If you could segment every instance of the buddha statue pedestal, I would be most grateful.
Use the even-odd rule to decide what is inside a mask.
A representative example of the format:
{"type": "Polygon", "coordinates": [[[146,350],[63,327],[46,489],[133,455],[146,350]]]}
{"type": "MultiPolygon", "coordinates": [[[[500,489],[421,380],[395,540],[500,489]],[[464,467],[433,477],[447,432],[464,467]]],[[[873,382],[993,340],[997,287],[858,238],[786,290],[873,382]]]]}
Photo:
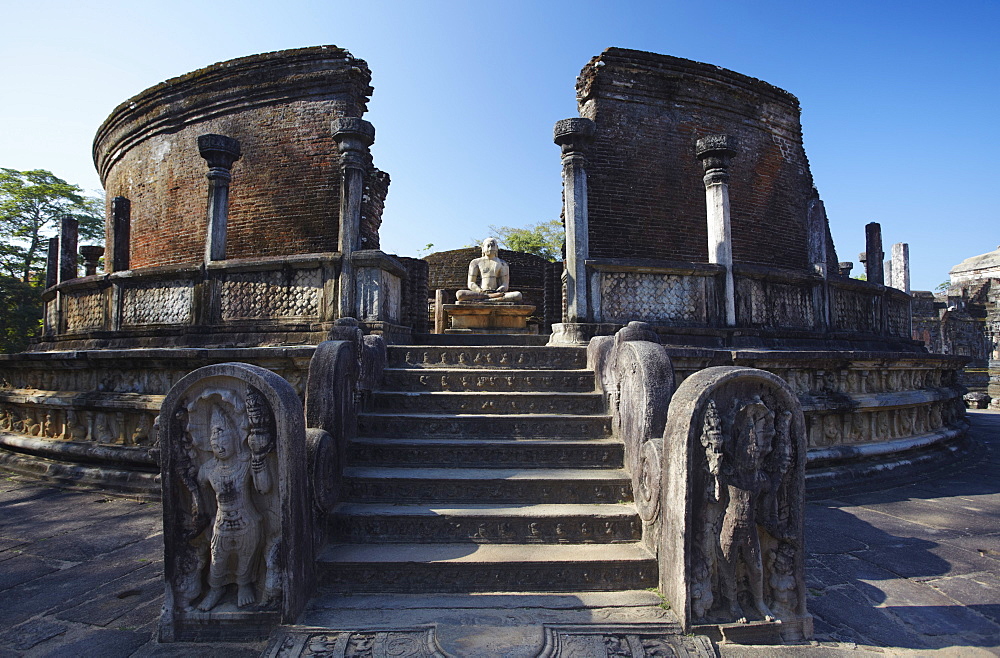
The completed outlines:
{"type": "Polygon", "coordinates": [[[451,319],[451,327],[445,330],[445,334],[537,334],[537,327],[527,327],[527,319],[535,310],[536,306],[500,302],[486,303],[465,302],[456,304],[444,304],[444,310],[451,319]]]}

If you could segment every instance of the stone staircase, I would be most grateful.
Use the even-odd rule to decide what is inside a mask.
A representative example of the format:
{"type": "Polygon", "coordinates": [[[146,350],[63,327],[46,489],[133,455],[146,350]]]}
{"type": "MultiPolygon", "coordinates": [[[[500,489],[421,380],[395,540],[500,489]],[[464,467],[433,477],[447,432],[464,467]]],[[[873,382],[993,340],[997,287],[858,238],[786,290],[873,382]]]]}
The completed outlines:
{"type": "Polygon", "coordinates": [[[369,407],[360,415],[358,437],[348,445],[342,500],[328,522],[336,543],[326,546],[319,556],[320,592],[330,593],[592,592],[642,589],[657,585],[656,561],[640,543],[641,522],[633,505],[630,478],[623,468],[623,444],[610,437],[610,423],[591,371],[585,370],[585,348],[532,345],[389,346],[384,388],[373,395],[369,407]]]}

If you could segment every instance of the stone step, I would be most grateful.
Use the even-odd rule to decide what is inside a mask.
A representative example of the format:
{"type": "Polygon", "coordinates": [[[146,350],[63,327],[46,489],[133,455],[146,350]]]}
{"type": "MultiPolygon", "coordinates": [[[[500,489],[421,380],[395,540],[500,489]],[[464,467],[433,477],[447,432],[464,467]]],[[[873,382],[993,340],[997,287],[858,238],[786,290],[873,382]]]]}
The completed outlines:
{"type": "Polygon", "coordinates": [[[351,502],[405,502],[524,503],[531,504],[554,503],[615,503],[632,501],[631,479],[623,469],[591,469],[569,468],[544,469],[456,468],[395,468],[350,466],[344,469],[343,500],[351,502]]]}
{"type": "Polygon", "coordinates": [[[521,438],[604,438],[610,435],[610,417],[606,415],[521,414],[515,415],[480,414],[410,414],[365,412],[358,416],[358,435],[363,437],[454,438],[474,440],[500,438],[506,439],[521,438]]]}
{"type": "Polygon", "coordinates": [[[320,586],[326,591],[357,593],[372,592],[440,592],[606,591],[654,587],[657,583],[656,559],[638,543],[608,544],[487,544],[465,543],[417,544],[334,544],[326,546],[319,555],[317,566],[320,586]]]}
{"type": "Polygon", "coordinates": [[[425,368],[411,368],[385,368],[384,373],[384,389],[395,391],[488,391],[497,393],[542,391],[551,392],[591,392],[596,389],[593,371],[576,369],[566,370],[528,369],[493,370],[435,367],[432,372],[425,368]]]}
{"type": "Polygon", "coordinates": [[[641,539],[641,523],[633,504],[559,504],[490,506],[477,504],[460,506],[341,503],[329,518],[330,536],[345,543],[368,542],[420,542],[439,543],[462,542],[493,543],[608,543],[633,542],[641,539]]]}
{"type": "Polygon", "coordinates": [[[582,369],[586,367],[586,349],[582,347],[568,346],[551,347],[525,346],[426,346],[388,346],[388,367],[407,367],[431,369],[455,367],[493,369],[504,368],[527,369],[582,369]]]}
{"type": "Polygon", "coordinates": [[[464,467],[555,468],[565,466],[580,468],[604,467],[622,468],[624,445],[616,439],[587,439],[583,440],[555,439],[474,440],[425,438],[356,438],[347,445],[348,462],[353,465],[407,466],[444,467],[458,465],[464,467]]]}
{"type": "Polygon", "coordinates": [[[576,393],[524,392],[498,394],[493,392],[429,392],[425,393],[392,391],[376,391],[371,398],[372,410],[376,412],[475,414],[565,414],[592,415],[604,412],[604,403],[602,395],[596,392],[576,393]]]}

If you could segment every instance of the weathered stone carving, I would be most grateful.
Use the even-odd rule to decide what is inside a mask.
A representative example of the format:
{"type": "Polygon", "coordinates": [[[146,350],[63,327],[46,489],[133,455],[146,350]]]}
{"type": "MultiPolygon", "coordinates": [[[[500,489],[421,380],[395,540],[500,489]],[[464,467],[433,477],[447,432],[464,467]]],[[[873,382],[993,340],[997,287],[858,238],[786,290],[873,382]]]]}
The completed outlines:
{"type": "Polygon", "coordinates": [[[660,587],[687,628],[693,625],[781,621],[781,634],[787,639],[811,636],[811,619],[805,610],[803,519],[806,437],[802,410],[796,397],[782,380],[766,371],[726,366],[708,368],[689,377],[675,392],[664,431],[663,516],[660,569],[660,587]]]}
{"type": "Polygon", "coordinates": [[[221,301],[223,319],[308,318],[317,318],[319,314],[320,295],[322,288],[322,272],[318,269],[306,268],[289,271],[279,270],[228,274],[222,286],[221,301]]]}
{"type": "Polygon", "coordinates": [[[634,321],[616,333],[614,337],[595,337],[588,346],[588,366],[594,369],[612,415],[613,433],[624,442],[625,464],[632,477],[636,506],[644,523],[650,525],[644,535],[653,551],[658,547],[653,539],[659,516],[663,443],[662,436],[675,379],[672,364],[652,327],[646,323],[634,321]]]}
{"type": "Polygon", "coordinates": [[[122,312],[121,321],[124,326],[139,326],[157,324],[182,324],[190,322],[193,304],[194,284],[190,281],[166,281],[122,288],[122,312]]]}
{"type": "Polygon", "coordinates": [[[509,290],[509,267],[507,263],[498,257],[499,247],[496,238],[486,238],[482,243],[482,257],[475,259],[470,263],[468,272],[467,289],[457,291],[456,298],[459,303],[467,302],[482,303],[511,302],[516,304],[522,300],[522,293],[509,290]]]}
{"type": "Polygon", "coordinates": [[[91,329],[98,329],[103,327],[105,318],[105,297],[103,291],[87,291],[74,294],[67,294],[62,299],[62,313],[66,332],[81,331],[91,329]]]}
{"type": "Polygon", "coordinates": [[[706,324],[708,320],[706,301],[706,277],[632,272],[603,272],[600,276],[600,315],[604,322],[625,322],[636,319],[663,324],[690,326],[700,326],[706,324]]]}
{"type": "Polygon", "coordinates": [[[219,637],[239,629],[251,635],[265,633],[280,620],[292,621],[307,597],[312,565],[311,516],[308,512],[305,434],[302,406],[290,385],[275,374],[257,366],[231,363],[200,368],[182,379],[167,394],[160,413],[163,487],[166,595],[160,638],[165,641],[219,637]],[[228,625],[204,625],[205,616],[225,610],[228,625]],[[235,584],[235,597],[227,598],[227,589],[235,584]]]}

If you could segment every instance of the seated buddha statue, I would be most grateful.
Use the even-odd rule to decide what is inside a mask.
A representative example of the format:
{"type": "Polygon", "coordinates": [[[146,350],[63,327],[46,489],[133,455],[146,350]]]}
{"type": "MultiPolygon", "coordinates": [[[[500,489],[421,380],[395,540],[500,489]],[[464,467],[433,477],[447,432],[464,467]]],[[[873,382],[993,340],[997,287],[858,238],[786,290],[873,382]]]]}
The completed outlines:
{"type": "Polygon", "coordinates": [[[499,248],[497,240],[493,237],[485,239],[482,243],[482,256],[471,261],[468,271],[467,289],[457,291],[456,300],[460,303],[494,303],[498,302],[519,303],[522,299],[522,293],[515,291],[509,291],[509,267],[507,263],[498,257],[499,248]]]}

